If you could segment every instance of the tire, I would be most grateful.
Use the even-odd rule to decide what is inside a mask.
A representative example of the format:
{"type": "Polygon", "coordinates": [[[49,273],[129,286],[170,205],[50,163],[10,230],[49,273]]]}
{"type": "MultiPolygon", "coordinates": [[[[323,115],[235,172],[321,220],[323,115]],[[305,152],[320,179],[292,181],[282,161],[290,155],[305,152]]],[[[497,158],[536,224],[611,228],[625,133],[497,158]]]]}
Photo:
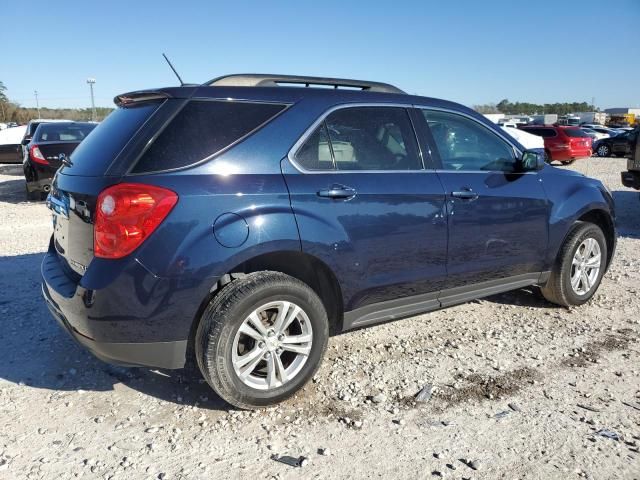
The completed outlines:
{"type": "Polygon", "coordinates": [[[607,157],[611,155],[611,150],[609,146],[605,144],[603,144],[598,146],[597,151],[596,149],[597,156],[602,157],[607,157]]]}
{"type": "Polygon", "coordinates": [[[607,247],[606,240],[602,231],[597,225],[584,222],[577,222],[567,236],[561,248],[548,281],[541,289],[543,296],[550,302],[566,307],[582,305],[591,299],[597,290],[606,269],[607,255],[607,247]],[[585,280],[588,279],[589,288],[587,290],[585,283],[582,279],[575,289],[572,285],[572,276],[574,279],[580,265],[574,267],[574,259],[579,248],[584,252],[583,246],[587,248],[591,241],[595,241],[600,256],[597,273],[587,267],[586,272],[592,272],[587,274],[585,280]]]}
{"type": "Polygon", "coordinates": [[[553,161],[549,150],[544,150],[544,159],[547,164],[551,164],[553,161]]]}
{"type": "Polygon", "coordinates": [[[213,298],[202,315],[195,337],[195,355],[202,375],[219,396],[232,405],[244,409],[254,409],[276,404],[290,397],[303,387],[318,369],[326,349],[329,333],[329,325],[326,311],[319,297],[309,286],[294,278],[278,272],[263,271],[249,274],[228,284],[213,298]],[[272,335],[271,330],[278,330],[275,319],[281,311],[286,312],[289,304],[291,317],[295,306],[301,308],[282,335],[272,335]],[[255,363],[252,359],[245,367],[238,366],[252,355],[260,361],[244,379],[240,377],[255,363]],[[259,319],[261,327],[270,331],[261,335],[253,322],[255,318],[259,319]],[[309,349],[306,355],[289,351],[291,347],[309,349]],[[294,338],[312,338],[307,342],[279,342],[294,338]],[[283,381],[283,372],[292,377],[283,381]],[[252,335],[245,334],[247,325],[252,335]]]}

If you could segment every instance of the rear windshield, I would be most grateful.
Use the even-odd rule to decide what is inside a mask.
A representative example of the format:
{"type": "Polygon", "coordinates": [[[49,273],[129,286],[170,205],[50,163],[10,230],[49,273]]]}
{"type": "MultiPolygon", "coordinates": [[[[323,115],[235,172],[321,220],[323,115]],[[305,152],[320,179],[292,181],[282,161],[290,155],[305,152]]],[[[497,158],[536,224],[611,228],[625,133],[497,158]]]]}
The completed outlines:
{"type": "Polygon", "coordinates": [[[590,137],[585,132],[579,129],[575,128],[566,128],[562,130],[567,136],[572,137],[590,137]]]}
{"type": "Polygon", "coordinates": [[[40,125],[36,132],[36,142],[80,142],[98,125],[94,124],[75,124],[55,123],[47,124],[45,123],[40,125]]]}
{"type": "Polygon", "coordinates": [[[553,129],[549,128],[524,128],[523,131],[539,136],[547,138],[548,137],[552,137],[556,135],[555,131],[553,129]]]}
{"type": "Polygon", "coordinates": [[[153,172],[189,166],[211,157],[234,144],[267,122],[285,108],[285,105],[277,104],[224,101],[192,100],[181,110],[147,150],[133,169],[133,173],[153,172]]]}
{"type": "Polygon", "coordinates": [[[71,175],[81,175],[92,176],[103,175],[116,157],[135,133],[159,106],[162,102],[147,102],[141,104],[118,108],[108,115],[106,119],[97,126],[78,147],[71,156],[72,167],[64,167],[64,173],[71,175]]]}

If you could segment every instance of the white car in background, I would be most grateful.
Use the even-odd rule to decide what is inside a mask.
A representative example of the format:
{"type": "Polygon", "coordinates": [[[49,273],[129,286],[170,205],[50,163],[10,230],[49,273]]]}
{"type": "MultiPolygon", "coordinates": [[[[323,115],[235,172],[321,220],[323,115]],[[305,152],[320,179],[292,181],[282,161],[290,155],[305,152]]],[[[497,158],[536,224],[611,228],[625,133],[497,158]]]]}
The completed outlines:
{"type": "Polygon", "coordinates": [[[507,133],[515,139],[522,145],[527,149],[544,149],[544,140],[542,137],[520,130],[517,127],[505,126],[504,125],[500,127],[507,133]]]}

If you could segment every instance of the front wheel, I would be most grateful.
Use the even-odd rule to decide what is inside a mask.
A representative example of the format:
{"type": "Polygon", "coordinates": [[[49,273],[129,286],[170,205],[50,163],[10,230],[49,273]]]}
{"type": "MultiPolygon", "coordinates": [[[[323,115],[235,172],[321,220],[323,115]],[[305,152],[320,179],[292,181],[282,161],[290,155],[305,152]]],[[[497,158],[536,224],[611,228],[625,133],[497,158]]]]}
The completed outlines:
{"type": "Polygon", "coordinates": [[[202,374],[213,389],[226,401],[236,407],[250,409],[268,406],[282,401],[294,394],[313,376],[320,364],[326,349],[329,332],[327,314],[321,301],[315,292],[303,282],[282,273],[264,271],[249,274],[228,284],[214,298],[204,312],[196,333],[195,346],[197,361],[202,374]]]}
{"type": "Polygon", "coordinates": [[[581,305],[587,302],[597,291],[606,268],[607,254],[607,245],[603,232],[597,225],[578,221],[567,237],[561,249],[548,281],[541,289],[544,296],[548,301],[567,307],[581,305]]]}

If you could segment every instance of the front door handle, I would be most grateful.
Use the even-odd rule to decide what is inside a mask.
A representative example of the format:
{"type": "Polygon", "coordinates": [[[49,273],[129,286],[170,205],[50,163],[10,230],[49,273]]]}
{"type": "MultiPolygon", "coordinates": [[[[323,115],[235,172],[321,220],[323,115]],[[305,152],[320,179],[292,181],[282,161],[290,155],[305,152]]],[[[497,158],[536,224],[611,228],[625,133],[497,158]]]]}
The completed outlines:
{"type": "Polygon", "coordinates": [[[451,192],[451,196],[455,198],[458,198],[464,200],[474,200],[478,198],[479,196],[478,194],[469,189],[463,189],[465,190],[451,192]]]}
{"type": "Polygon", "coordinates": [[[357,193],[355,189],[342,185],[333,185],[329,188],[320,190],[316,193],[319,197],[336,199],[349,199],[354,197],[357,193]]]}

